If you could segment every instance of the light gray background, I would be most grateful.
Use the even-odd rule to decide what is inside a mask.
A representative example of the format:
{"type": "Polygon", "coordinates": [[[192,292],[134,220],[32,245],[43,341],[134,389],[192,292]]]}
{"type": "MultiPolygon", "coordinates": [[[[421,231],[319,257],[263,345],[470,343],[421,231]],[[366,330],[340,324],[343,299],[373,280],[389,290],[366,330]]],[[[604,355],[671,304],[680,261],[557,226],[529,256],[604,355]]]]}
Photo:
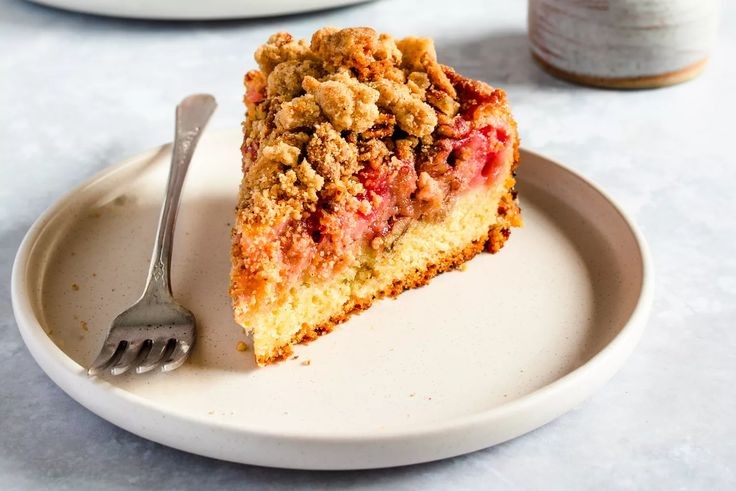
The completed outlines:
{"type": "Polygon", "coordinates": [[[550,78],[531,62],[525,41],[525,2],[471,0],[450,2],[384,1],[316,14],[263,20],[210,23],[162,23],[115,20],[51,10],[16,0],[0,0],[0,393],[0,489],[113,489],[146,488],[199,489],[329,487],[424,489],[469,488],[520,489],[736,489],[736,162],[732,146],[736,138],[736,3],[725,1],[718,43],[707,71],[694,82],[655,91],[621,92],[581,88],[550,78]],[[212,460],[169,449],[120,430],[84,409],[58,389],[35,364],[21,340],[10,308],[9,278],[13,256],[30,223],[65,191],[111,163],[171,139],[174,103],[190,92],[206,91],[215,94],[220,104],[212,128],[235,127],[241,120],[242,74],[253,65],[252,52],[272,32],[285,29],[301,37],[324,25],[371,25],[396,35],[417,34],[435,36],[440,59],[464,73],[507,88],[525,146],[571,165],[607,189],[636,218],[651,245],[657,277],[653,317],[638,348],[621,372],[587,403],[537,431],[497,447],[445,461],[396,469],[361,472],[303,472],[251,467],[212,460]]]}

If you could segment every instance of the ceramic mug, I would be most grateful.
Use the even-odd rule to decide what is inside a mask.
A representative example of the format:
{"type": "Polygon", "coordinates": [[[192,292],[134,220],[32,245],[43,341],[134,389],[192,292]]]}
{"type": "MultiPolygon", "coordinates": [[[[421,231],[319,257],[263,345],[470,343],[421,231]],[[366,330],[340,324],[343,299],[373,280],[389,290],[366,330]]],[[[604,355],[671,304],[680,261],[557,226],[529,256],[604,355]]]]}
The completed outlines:
{"type": "Polygon", "coordinates": [[[530,0],[528,14],[529,39],[532,55],[547,71],[559,77],[583,84],[616,88],[648,88],[674,84],[693,78],[703,70],[714,42],[718,21],[718,0],[530,0]]]}

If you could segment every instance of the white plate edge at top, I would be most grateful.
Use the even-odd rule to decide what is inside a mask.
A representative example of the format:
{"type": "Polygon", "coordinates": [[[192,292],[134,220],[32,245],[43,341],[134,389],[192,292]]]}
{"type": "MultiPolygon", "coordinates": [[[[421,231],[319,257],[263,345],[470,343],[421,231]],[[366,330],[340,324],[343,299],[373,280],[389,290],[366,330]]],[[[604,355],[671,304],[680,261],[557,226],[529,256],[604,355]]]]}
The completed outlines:
{"type": "MultiPolygon", "coordinates": [[[[423,462],[477,450],[515,437],[550,421],[581,402],[612,377],[635,347],[644,329],[652,305],[654,282],[650,253],[647,244],[635,223],[608,194],[582,175],[560,163],[534,152],[523,150],[527,154],[534,155],[584,183],[604,198],[623,220],[636,242],[642,262],[642,282],[637,302],[626,324],[613,340],[580,367],[538,390],[496,408],[434,424],[428,424],[390,432],[345,434],[318,434],[310,433],[286,435],[219,422],[206,424],[212,432],[220,432],[220,438],[232,433],[264,447],[263,459],[235,459],[229,454],[200,443],[194,438],[185,441],[179,436],[154,429],[142,435],[124,416],[132,411],[147,411],[151,417],[160,416],[158,408],[148,400],[114,386],[103,380],[89,380],[84,369],[64,353],[47,335],[35,315],[27,292],[29,287],[26,275],[29,258],[38,235],[59,210],[75,193],[115,173],[124,171],[127,165],[159,152],[162,147],[156,147],[100,171],[60,198],[39,216],[23,238],[14,262],[11,278],[11,294],[13,309],[23,339],[36,362],[56,384],[91,411],[127,430],[166,445],[212,457],[261,465],[317,469],[342,469],[382,467],[423,462]],[[320,463],[314,457],[324,445],[362,445],[366,453],[371,455],[367,463],[356,466],[349,461],[320,463]],[[278,447],[285,438],[303,449],[292,456],[293,465],[284,465],[283,460],[274,456],[268,446],[278,447]],[[411,447],[412,459],[387,458],[404,447],[411,447]],[[546,406],[543,416],[534,416],[531,409],[546,406]],[[567,402],[561,405],[558,395],[565,393],[567,402]],[[487,436],[488,428],[495,426],[492,436],[487,436]],[[498,422],[504,422],[504,428],[499,432],[498,422]],[[387,445],[393,449],[382,456],[387,445]],[[445,448],[440,452],[436,446],[441,444],[445,448]],[[318,452],[311,457],[305,456],[311,452],[318,452]],[[416,450],[418,446],[426,447],[421,451],[416,450]],[[110,392],[116,397],[110,401],[110,392]]],[[[165,416],[183,429],[204,424],[184,413],[171,412],[165,416]]]]}
{"type": "Polygon", "coordinates": [[[316,11],[348,6],[367,2],[372,0],[311,0],[306,2],[302,0],[278,0],[269,2],[234,0],[209,0],[205,2],[197,0],[127,0],[123,2],[99,0],[27,0],[37,4],[71,11],[104,16],[137,19],[186,21],[209,20],[245,19],[309,13],[316,11]]]}

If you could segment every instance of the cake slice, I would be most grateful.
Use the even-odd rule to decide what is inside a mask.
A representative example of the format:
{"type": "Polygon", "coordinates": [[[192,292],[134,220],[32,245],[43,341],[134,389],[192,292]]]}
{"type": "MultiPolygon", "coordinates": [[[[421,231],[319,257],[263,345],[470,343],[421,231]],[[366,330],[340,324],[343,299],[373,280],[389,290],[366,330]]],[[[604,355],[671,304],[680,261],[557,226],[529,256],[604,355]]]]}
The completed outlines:
{"type": "Polygon", "coordinates": [[[308,41],[295,39],[287,33],[274,34],[254,55],[260,69],[245,74],[247,116],[243,128],[243,176],[232,237],[231,293],[235,320],[252,336],[257,363],[262,366],[290,356],[293,344],[313,340],[379,298],[426,284],[433,276],[457,267],[483,250],[497,252],[521,221],[514,188],[514,171],[518,163],[518,134],[503,91],[462,76],[437,61],[432,39],[413,37],[397,40],[368,28],[322,28],[308,41]]]}

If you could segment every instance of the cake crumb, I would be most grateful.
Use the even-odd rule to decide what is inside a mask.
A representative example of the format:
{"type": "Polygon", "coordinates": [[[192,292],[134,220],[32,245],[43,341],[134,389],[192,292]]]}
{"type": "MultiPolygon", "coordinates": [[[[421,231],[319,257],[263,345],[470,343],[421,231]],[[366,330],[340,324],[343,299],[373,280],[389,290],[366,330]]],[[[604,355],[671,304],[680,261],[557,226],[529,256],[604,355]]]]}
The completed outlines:
{"type": "Polygon", "coordinates": [[[469,268],[467,268],[467,263],[461,263],[456,269],[459,271],[465,271],[469,268]]]}
{"type": "Polygon", "coordinates": [[[213,410],[212,410],[208,411],[209,416],[210,415],[212,415],[216,412],[213,410]]]}
{"type": "Polygon", "coordinates": [[[88,331],[88,324],[87,322],[82,320],[81,322],[80,320],[80,326],[82,330],[87,331],[88,331]]]}
{"type": "Polygon", "coordinates": [[[300,363],[302,364],[300,365],[307,366],[311,365],[311,360],[306,360],[300,363]]]}
{"type": "Polygon", "coordinates": [[[242,341],[239,341],[236,346],[236,350],[240,352],[244,352],[248,350],[248,347],[246,343],[242,341]]]}
{"type": "Polygon", "coordinates": [[[299,355],[296,355],[294,356],[290,359],[295,360],[299,358],[299,355]]]}
{"type": "Polygon", "coordinates": [[[72,283],[71,286],[72,290],[77,291],[79,291],[80,288],[78,284],[74,283],[72,283]]]}

